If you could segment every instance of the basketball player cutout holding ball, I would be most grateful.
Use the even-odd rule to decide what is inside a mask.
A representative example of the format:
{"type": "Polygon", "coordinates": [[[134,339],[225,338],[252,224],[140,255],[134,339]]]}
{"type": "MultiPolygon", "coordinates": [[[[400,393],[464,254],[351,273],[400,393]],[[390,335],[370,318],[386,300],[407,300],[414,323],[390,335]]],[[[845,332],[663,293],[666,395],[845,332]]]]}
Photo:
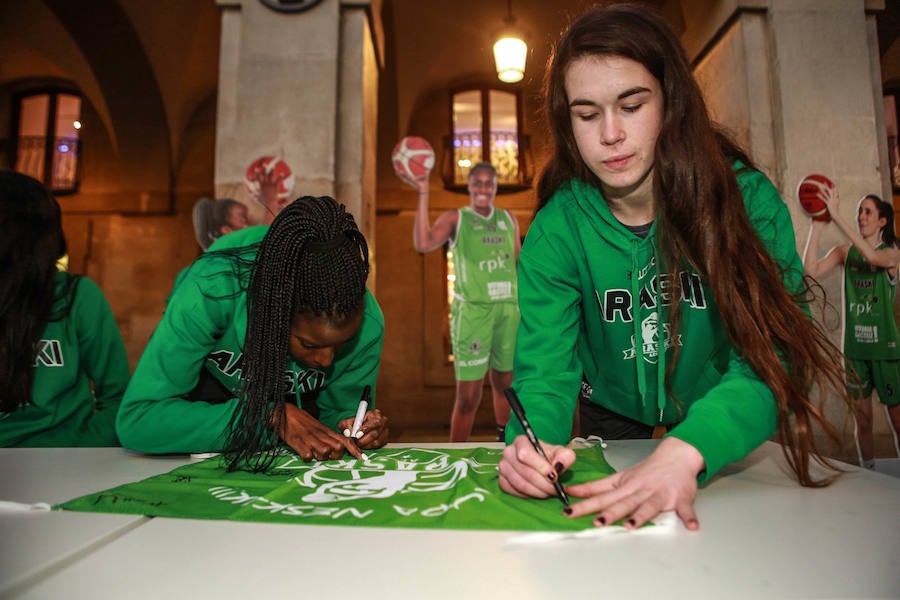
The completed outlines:
{"type": "Polygon", "coordinates": [[[897,281],[897,269],[900,258],[894,227],[894,212],[891,204],[872,194],[865,195],[858,203],[855,229],[840,215],[838,194],[833,183],[823,176],[810,175],[798,186],[798,196],[804,209],[812,220],[803,259],[804,271],[815,278],[821,278],[840,266],[844,267],[845,313],[844,353],[848,371],[854,371],[857,377],[849,379],[848,386],[855,400],[856,432],[860,466],[874,468],[874,449],[872,393],[877,390],[879,401],[885,405],[896,451],[900,455],[897,439],[900,423],[900,337],[894,311],[894,303],[897,281]],[[822,258],[818,258],[820,236],[828,222],[832,220],[850,241],[831,248],[822,258]]]}
{"type": "Polygon", "coordinates": [[[428,253],[448,243],[452,251],[456,276],[451,311],[451,343],[455,361],[456,392],[450,431],[450,442],[468,441],[481,398],[485,375],[489,375],[499,440],[503,440],[510,409],[503,392],[511,386],[516,333],[519,320],[516,266],[521,243],[518,222],[509,211],[493,207],[498,185],[496,169],[488,162],[480,162],[471,168],[468,178],[469,206],[445,211],[438,217],[433,226],[429,226],[429,174],[434,162],[434,153],[427,141],[416,137],[406,137],[397,144],[392,157],[395,171],[400,179],[417,189],[419,196],[414,227],[414,246],[419,253],[428,253]]]}

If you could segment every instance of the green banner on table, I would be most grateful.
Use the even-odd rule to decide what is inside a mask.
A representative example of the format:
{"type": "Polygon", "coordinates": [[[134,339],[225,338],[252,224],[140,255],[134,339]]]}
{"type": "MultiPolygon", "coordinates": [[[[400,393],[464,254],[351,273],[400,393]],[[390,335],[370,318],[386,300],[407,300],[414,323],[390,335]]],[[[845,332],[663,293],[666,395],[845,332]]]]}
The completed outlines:
{"type": "MultiPolygon", "coordinates": [[[[572,519],[563,517],[560,499],[520,499],[499,490],[497,468],[503,450],[482,448],[456,449],[386,448],[368,452],[368,461],[349,459],[305,463],[293,454],[280,455],[267,473],[226,472],[223,457],[217,456],[147,479],[71,500],[56,507],[76,511],[137,514],[152,516],[327,525],[503,530],[576,531],[591,527],[591,518],[572,519]]],[[[614,473],[598,447],[575,450],[579,459],[563,477],[564,485],[587,481],[614,473]]]]}

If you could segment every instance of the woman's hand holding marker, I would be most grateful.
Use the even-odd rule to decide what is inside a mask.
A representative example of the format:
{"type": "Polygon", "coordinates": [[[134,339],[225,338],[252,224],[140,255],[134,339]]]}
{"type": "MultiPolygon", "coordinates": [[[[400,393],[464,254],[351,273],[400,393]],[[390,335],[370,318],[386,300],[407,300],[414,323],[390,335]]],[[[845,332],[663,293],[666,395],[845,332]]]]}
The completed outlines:
{"type": "Polygon", "coordinates": [[[307,412],[291,404],[285,404],[285,422],[280,435],[285,442],[298,453],[304,461],[340,459],[348,452],[358,459],[362,459],[362,453],[359,447],[349,439],[335,432],[323,424],[307,412]]]}
{"type": "Polygon", "coordinates": [[[389,437],[388,418],[383,415],[379,409],[375,409],[365,413],[356,435],[351,435],[353,430],[353,419],[347,418],[338,423],[338,428],[344,432],[344,439],[349,440],[355,440],[358,447],[362,449],[372,449],[381,447],[387,442],[389,437]]]}

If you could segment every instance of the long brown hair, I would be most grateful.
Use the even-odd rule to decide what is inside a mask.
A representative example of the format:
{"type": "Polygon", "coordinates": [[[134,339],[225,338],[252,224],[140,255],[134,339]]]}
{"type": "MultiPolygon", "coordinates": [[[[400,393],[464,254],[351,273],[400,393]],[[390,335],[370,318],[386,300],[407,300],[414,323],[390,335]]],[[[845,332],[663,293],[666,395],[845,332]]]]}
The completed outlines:
{"type": "MultiPolygon", "coordinates": [[[[778,429],[786,457],[802,486],[825,486],[835,478],[814,479],[810,472],[810,458],[833,469],[832,463],[818,451],[812,429],[816,423],[835,441],[839,436],[810,397],[815,384],[835,389],[849,405],[841,353],[803,310],[811,291],[808,286],[798,298],[785,287],[784,279],[803,280],[802,272],[784,273],[762,244],[746,212],[733,165],[737,159],[753,169],[751,159],[712,122],[679,40],[662,18],[643,6],[615,5],[586,12],[568,29],[550,57],[544,83],[547,115],[555,151],[539,177],[538,188],[539,210],[548,203],[556,190],[565,182],[575,178],[600,187],[600,181],[582,160],[574,137],[565,86],[566,69],[574,61],[585,56],[614,55],[634,60],[644,66],[660,83],[665,99],[664,115],[655,150],[653,192],[659,208],[657,213],[661,266],[671,271],[671,280],[678,286],[677,270],[687,262],[711,288],[731,343],[772,391],[778,408],[778,429]]],[[[680,321],[678,302],[669,306],[669,321],[675,329],[680,321]]],[[[667,386],[678,359],[678,348],[666,374],[667,386]]]]}

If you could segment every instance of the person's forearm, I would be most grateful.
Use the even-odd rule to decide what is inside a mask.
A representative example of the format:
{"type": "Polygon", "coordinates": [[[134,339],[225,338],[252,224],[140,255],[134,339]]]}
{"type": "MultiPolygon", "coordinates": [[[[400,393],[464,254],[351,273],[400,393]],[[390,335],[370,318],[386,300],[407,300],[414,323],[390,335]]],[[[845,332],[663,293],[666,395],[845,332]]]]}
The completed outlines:
{"type": "Polygon", "coordinates": [[[838,214],[833,214],[832,217],[834,221],[841,230],[869,264],[886,268],[893,265],[889,263],[883,265],[878,259],[878,251],[862,237],[855,227],[851,226],[845,219],[838,214]]]}
{"type": "Polygon", "coordinates": [[[421,253],[428,252],[433,249],[431,241],[429,219],[428,215],[429,209],[429,193],[427,188],[418,190],[418,197],[417,208],[414,227],[414,246],[417,251],[421,253]]]}
{"type": "Polygon", "coordinates": [[[805,272],[815,277],[818,275],[817,270],[819,244],[819,240],[822,227],[813,222],[811,226],[802,259],[805,272]]]}
{"type": "Polygon", "coordinates": [[[413,244],[418,252],[427,252],[428,232],[428,190],[419,190],[419,199],[416,208],[416,221],[413,230],[413,244]]]}

